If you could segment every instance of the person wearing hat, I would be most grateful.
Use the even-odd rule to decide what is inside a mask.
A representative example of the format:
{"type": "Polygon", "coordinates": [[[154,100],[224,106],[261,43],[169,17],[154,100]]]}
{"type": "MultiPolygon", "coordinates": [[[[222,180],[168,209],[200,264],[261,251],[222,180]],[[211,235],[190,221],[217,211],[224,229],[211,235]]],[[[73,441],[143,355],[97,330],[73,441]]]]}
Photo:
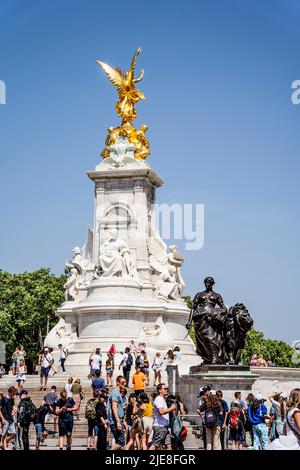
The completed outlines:
{"type": "Polygon", "coordinates": [[[286,406],[287,402],[288,394],[284,392],[275,392],[268,396],[271,403],[270,415],[272,419],[271,425],[269,429],[269,437],[271,441],[277,438],[283,434],[284,423],[286,411],[286,406]]]}
{"type": "Polygon", "coordinates": [[[40,391],[42,390],[46,391],[47,387],[47,383],[50,369],[54,361],[53,357],[49,350],[49,348],[45,347],[42,351],[39,357],[39,363],[41,367],[40,374],[40,391]]]}
{"type": "Polygon", "coordinates": [[[17,415],[17,420],[19,431],[19,435],[21,440],[23,444],[23,451],[29,450],[29,431],[30,423],[35,421],[36,414],[36,410],[35,406],[32,401],[27,390],[24,389],[19,392],[20,401],[18,406],[17,415]]]}
{"type": "Polygon", "coordinates": [[[253,441],[253,450],[266,450],[268,445],[268,440],[267,429],[265,419],[268,418],[268,414],[267,409],[264,403],[267,400],[260,394],[255,396],[254,401],[248,406],[247,412],[248,420],[252,427],[254,443],[253,441]]]}

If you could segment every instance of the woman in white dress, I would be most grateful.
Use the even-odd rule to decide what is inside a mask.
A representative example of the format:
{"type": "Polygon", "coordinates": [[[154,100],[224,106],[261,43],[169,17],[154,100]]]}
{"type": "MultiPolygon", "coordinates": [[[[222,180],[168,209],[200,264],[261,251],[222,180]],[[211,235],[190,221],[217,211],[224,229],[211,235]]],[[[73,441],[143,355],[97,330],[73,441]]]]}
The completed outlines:
{"type": "Polygon", "coordinates": [[[295,388],[290,393],[289,400],[287,406],[287,410],[285,422],[284,427],[284,435],[278,436],[280,437],[276,439],[266,448],[269,450],[300,450],[300,388],[295,388]]]}

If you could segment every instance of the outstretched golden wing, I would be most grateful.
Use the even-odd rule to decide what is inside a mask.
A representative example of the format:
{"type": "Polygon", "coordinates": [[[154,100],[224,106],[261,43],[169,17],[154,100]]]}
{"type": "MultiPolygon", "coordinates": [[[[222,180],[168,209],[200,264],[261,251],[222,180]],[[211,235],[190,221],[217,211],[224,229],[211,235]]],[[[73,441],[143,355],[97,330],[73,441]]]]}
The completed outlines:
{"type": "Polygon", "coordinates": [[[128,83],[136,83],[142,80],[144,73],[143,69],[142,69],[140,77],[137,79],[135,79],[135,72],[136,62],[137,58],[141,51],[141,50],[140,46],[135,53],[132,60],[130,68],[127,75],[128,83]]]}
{"type": "Polygon", "coordinates": [[[119,91],[121,91],[124,85],[124,80],[120,69],[115,69],[107,64],[103,62],[97,60],[98,65],[102,68],[113,84],[117,89],[119,91]]]}

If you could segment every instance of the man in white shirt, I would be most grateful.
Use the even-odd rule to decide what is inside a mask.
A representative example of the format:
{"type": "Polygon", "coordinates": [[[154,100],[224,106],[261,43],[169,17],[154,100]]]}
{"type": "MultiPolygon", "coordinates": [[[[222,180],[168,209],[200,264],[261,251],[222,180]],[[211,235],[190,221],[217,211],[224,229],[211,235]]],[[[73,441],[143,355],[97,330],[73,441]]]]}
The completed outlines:
{"type": "Polygon", "coordinates": [[[125,349],[125,353],[123,354],[121,362],[119,366],[119,371],[122,366],[123,368],[123,374],[126,380],[127,384],[128,387],[129,385],[129,381],[131,368],[133,363],[133,358],[129,347],[126,347],[125,349]]]}
{"type": "Polygon", "coordinates": [[[95,377],[96,370],[101,372],[102,362],[102,356],[100,352],[100,348],[96,348],[96,349],[95,353],[91,353],[90,357],[89,358],[89,364],[91,369],[91,373],[92,377],[95,377]]]}
{"type": "Polygon", "coordinates": [[[64,363],[65,365],[65,362],[66,358],[68,354],[68,352],[67,348],[63,348],[62,344],[59,344],[58,346],[60,353],[60,361],[62,370],[64,375],[66,374],[64,363]]]}
{"type": "Polygon", "coordinates": [[[42,390],[46,391],[47,384],[49,373],[51,366],[54,362],[53,355],[49,352],[49,348],[45,347],[43,350],[42,354],[40,356],[40,364],[41,368],[40,373],[40,389],[38,390],[42,390]]]}
{"type": "Polygon", "coordinates": [[[153,435],[152,444],[149,450],[155,450],[160,449],[163,445],[165,450],[171,450],[171,444],[169,424],[169,413],[176,410],[176,404],[173,404],[168,408],[166,401],[166,398],[168,394],[168,390],[167,386],[163,383],[157,385],[158,396],[155,398],[153,412],[154,410],[153,435]]]}

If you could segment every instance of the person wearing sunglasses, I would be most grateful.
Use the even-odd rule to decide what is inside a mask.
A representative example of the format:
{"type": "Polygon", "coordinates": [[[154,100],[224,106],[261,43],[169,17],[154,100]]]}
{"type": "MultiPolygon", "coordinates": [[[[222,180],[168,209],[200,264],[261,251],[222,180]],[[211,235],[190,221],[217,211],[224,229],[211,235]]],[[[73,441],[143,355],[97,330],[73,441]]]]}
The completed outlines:
{"type": "Polygon", "coordinates": [[[116,380],[116,388],[111,391],[108,401],[108,415],[109,425],[115,440],[115,447],[111,450],[120,450],[125,447],[125,426],[124,422],[125,410],[123,404],[122,392],[126,386],[126,380],[124,376],[118,376],[116,380]]]}

